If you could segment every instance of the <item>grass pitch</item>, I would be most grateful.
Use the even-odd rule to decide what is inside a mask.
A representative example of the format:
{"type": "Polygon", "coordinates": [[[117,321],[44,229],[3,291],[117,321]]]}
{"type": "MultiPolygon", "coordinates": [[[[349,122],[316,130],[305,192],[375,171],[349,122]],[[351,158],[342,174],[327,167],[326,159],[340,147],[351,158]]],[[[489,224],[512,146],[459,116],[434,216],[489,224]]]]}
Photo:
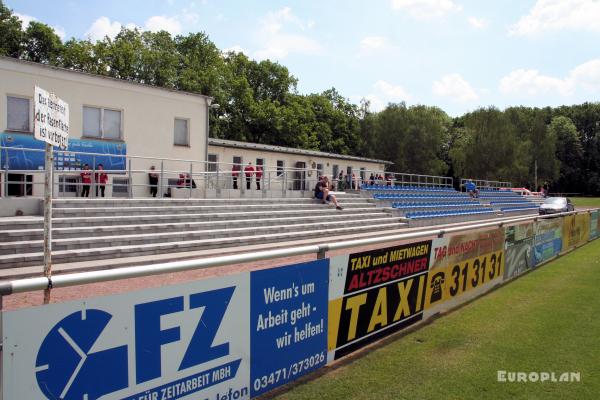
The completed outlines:
{"type": "Polygon", "coordinates": [[[571,198],[571,200],[576,207],[599,207],[600,209],[600,198],[596,197],[573,197],[575,198],[571,198]]]}
{"type": "Polygon", "coordinates": [[[587,399],[599,399],[600,393],[600,238],[526,275],[406,336],[401,337],[338,368],[333,368],[318,378],[297,386],[276,398],[281,399],[379,399],[587,399]],[[502,383],[497,381],[498,370],[532,372],[555,372],[557,377],[564,372],[580,372],[582,381],[567,383],[502,383]]]}

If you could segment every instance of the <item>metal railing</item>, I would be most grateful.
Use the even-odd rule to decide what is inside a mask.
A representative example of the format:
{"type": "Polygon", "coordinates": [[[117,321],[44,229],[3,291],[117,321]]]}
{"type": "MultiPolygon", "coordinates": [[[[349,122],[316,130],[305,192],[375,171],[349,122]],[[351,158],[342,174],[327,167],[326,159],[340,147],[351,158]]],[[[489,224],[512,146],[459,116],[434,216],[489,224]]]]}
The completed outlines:
{"type": "MultiPolygon", "coordinates": [[[[453,189],[453,178],[448,177],[420,174],[412,174],[389,171],[386,172],[382,171],[363,169],[351,169],[355,179],[352,188],[358,187],[362,184],[371,184],[395,186],[430,187],[453,189]]],[[[346,187],[350,187],[350,181],[353,179],[348,179],[346,174],[344,177],[346,187]]]]}
{"type": "MultiPolygon", "coordinates": [[[[163,158],[129,155],[92,153],[54,150],[54,168],[53,197],[78,197],[84,194],[88,197],[104,197],[106,189],[110,187],[109,194],[115,197],[204,197],[206,193],[196,193],[194,189],[238,190],[242,193],[249,190],[280,190],[284,193],[288,191],[309,191],[313,189],[318,178],[318,171],[314,169],[286,167],[264,168],[259,175],[256,170],[247,177],[244,169],[248,164],[219,163],[173,158],[163,158]],[[107,159],[115,161],[110,164],[123,167],[98,169],[98,161],[107,159]],[[57,158],[86,160],[90,162],[77,161],[67,165],[64,161],[58,162],[57,158]],[[113,178],[104,182],[98,182],[103,173],[113,178]],[[83,182],[83,174],[89,178],[90,182],[83,182]],[[155,183],[150,183],[150,174],[154,175],[155,183]],[[234,166],[240,170],[233,174],[234,166]],[[84,169],[84,164],[88,164],[90,169],[84,169]]],[[[0,190],[2,197],[16,191],[16,196],[36,195],[36,187],[43,187],[44,182],[40,179],[44,171],[43,166],[38,166],[38,169],[13,169],[10,165],[14,152],[25,153],[44,153],[44,149],[34,149],[0,146],[0,174],[3,182],[0,190]],[[18,175],[24,179],[9,179],[10,175],[18,175]],[[27,176],[31,176],[31,181],[27,181],[27,176]]]]}
{"type": "Polygon", "coordinates": [[[464,178],[460,180],[460,186],[462,190],[467,182],[472,181],[476,185],[479,190],[494,189],[508,189],[513,187],[511,182],[489,180],[473,179],[464,178]]]}
{"type": "Polygon", "coordinates": [[[313,254],[319,259],[326,258],[327,251],[341,250],[361,246],[372,245],[433,236],[442,237],[447,234],[480,229],[504,226],[517,223],[561,216],[588,213],[599,209],[569,212],[540,216],[528,216],[499,219],[492,221],[438,229],[425,230],[388,236],[328,243],[290,248],[255,252],[237,255],[233,255],[149,265],[118,268],[114,269],[67,274],[50,277],[37,277],[0,282],[0,297],[12,294],[95,283],[134,278],[223,266],[240,263],[275,259],[285,257],[313,254]]]}

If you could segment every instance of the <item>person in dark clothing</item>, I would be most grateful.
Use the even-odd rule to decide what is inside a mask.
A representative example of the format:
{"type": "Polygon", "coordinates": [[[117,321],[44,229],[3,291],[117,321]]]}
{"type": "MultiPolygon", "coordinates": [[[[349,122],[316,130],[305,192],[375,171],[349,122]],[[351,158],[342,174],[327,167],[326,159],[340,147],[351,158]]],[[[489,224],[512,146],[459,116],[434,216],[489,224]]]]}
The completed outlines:
{"type": "Polygon", "coordinates": [[[91,173],[89,170],[89,166],[90,165],[86,164],[83,167],[83,171],[80,173],[82,185],[81,197],[89,197],[90,188],[91,182],[91,173]]]}
{"type": "Polygon", "coordinates": [[[263,173],[262,167],[261,166],[257,166],[255,174],[257,190],[261,190],[260,183],[263,173]]]}
{"type": "Polygon", "coordinates": [[[329,201],[332,201],[335,205],[337,210],[341,210],[343,209],[339,204],[335,196],[336,195],[329,194],[329,186],[330,188],[329,179],[324,175],[323,179],[318,182],[315,187],[315,198],[320,199],[324,205],[329,201]]]}
{"type": "Polygon", "coordinates": [[[108,181],[108,176],[104,171],[103,164],[98,164],[97,168],[98,172],[96,173],[95,174],[95,182],[97,183],[96,190],[96,197],[98,197],[100,191],[101,197],[105,197],[105,186],[108,181]]]}
{"type": "Polygon", "coordinates": [[[246,179],[246,186],[247,190],[250,190],[251,189],[251,185],[252,177],[254,174],[254,167],[253,167],[251,162],[249,162],[247,166],[244,168],[244,172],[246,179]]]}
{"type": "Polygon", "coordinates": [[[159,175],[155,172],[155,167],[154,165],[150,167],[150,173],[147,175],[149,176],[150,192],[153,197],[156,197],[157,193],[159,175]]]}
{"type": "Polygon", "coordinates": [[[369,183],[372,187],[375,183],[375,177],[373,173],[372,172],[369,178],[369,183]]]}
{"type": "Polygon", "coordinates": [[[231,171],[233,182],[233,189],[238,189],[238,179],[240,172],[241,168],[239,164],[234,164],[231,171]]]}

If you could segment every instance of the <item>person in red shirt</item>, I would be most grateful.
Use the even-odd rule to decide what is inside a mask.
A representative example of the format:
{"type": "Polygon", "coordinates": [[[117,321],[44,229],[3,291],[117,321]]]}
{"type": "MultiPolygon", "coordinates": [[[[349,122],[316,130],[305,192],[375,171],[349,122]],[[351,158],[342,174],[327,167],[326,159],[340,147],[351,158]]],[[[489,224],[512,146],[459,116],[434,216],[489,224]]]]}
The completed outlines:
{"type": "Polygon", "coordinates": [[[241,168],[239,164],[234,164],[231,171],[233,182],[233,189],[238,189],[238,178],[241,168]]]}
{"type": "Polygon", "coordinates": [[[104,171],[103,164],[98,164],[97,168],[98,172],[96,173],[95,174],[95,181],[97,185],[96,188],[96,197],[98,197],[98,194],[100,190],[101,196],[101,197],[105,197],[105,186],[108,181],[108,176],[104,171]]]}
{"type": "Polygon", "coordinates": [[[91,182],[91,173],[89,170],[89,166],[88,164],[84,164],[83,169],[80,174],[81,178],[82,186],[81,197],[89,197],[90,188],[91,182]]]}
{"type": "Polygon", "coordinates": [[[263,170],[261,166],[257,166],[255,175],[256,179],[256,182],[257,190],[261,190],[260,185],[260,181],[262,177],[263,174],[263,170]]]}
{"type": "Polygon", "coordinates": [[[249,190],[251,189],[251,185],[252,177],[254,174],[254,167],[253,167],[251,162],[249,162],[247,166],[244,169],[244,174],[245,172],[247,190],[249,190]]]}

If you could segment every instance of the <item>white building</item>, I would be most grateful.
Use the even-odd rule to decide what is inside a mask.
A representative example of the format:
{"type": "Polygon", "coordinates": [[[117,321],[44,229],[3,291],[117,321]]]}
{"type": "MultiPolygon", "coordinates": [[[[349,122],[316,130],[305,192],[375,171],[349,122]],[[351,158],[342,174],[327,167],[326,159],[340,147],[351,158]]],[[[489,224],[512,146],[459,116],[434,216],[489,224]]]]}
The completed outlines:
{"type": "MultiPolygon", "coordinates": [[[[67,152],[55,152],[54,195],[60,197],[79,196],[83,185],[79,173],[86,163],[94,173],[100,163],[108,173],[105,197],[150,197],[148,169],[153,165],[160,178],[158,195],[164,194],[189,173],[197,184],[196,189],[170,191],[177,197],[199,197],[216,195],[233,196],[231,169],[232,164],[246,164],[250,161],[264,169],[263,187],[275,191],[306,189],[317,177],[317,172],[331,176],[343,171],[345,175],[354,171],[357,177],[362,169],[367,178],[370,171],[383,171],[388,162],[328,153],[215,139],[210,140],[208,167],[206,163],[208,118],[212,97],[167,89],[4,57],[0,57],[0,197],[25,196],[41,197],[43,192],[44,143],[33,139],[33,97],[35,85],[53,93],[69,104],[70,118],[69,148],[67,152]]],[[[95,195],[96,178],[92,181],[90,197],[95,195]]]]}

